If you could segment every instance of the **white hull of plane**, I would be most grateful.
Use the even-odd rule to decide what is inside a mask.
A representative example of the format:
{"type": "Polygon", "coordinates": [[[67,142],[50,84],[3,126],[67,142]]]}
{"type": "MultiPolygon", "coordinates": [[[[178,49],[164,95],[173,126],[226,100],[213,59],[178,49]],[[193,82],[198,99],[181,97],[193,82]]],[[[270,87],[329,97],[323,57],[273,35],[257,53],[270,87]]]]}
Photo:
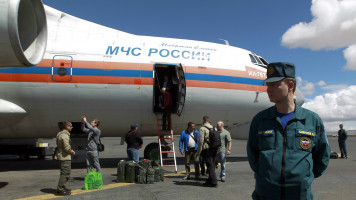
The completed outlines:
{"type": "Polygon", "coordinates": [[[133,35],[96,24],[74,17],[49,7],[42,13],[37,0],[30,1],[34,8],[35,19],[26,16],[32,16],[31,9],[25,14],[17,16],[9,8],[18,6],[20,11],[27,10],[29,2],[15,4],[14,1],[0,0],[5,6],[0,7],[0,11],[9,12],[8,26],[10,30],[0,30],[0,34],[9,36],[1,38],[0,60],[0,86],[0,138],[53,138],[58,131],[58,123],[65,120],[79,122],[83,114],[89,119],[100,118],[103,137],[122,137],[128,130],[131,123],[138,123],[142,136],[157,136],[156,116],[153,110],[155,75],[155,64],[166,64],[182,68],[184,77],[178,78],[180,95],[183,97],[179,112],[180,116],[172,114],[172,126],[175,134],[180,134],[186,127],[189,121],[201,124],[203,114],[210,116],[213,126],[219,120],[224,121],[226,127],[235,139],[247,139],[248,131],[248,124],[256,113],[272,105],[269,101],[266,92],[266,87],[261,84],[266,75],[265,63],[261,62],[262,58],[249,51],[231,46],[198,41],[133,35]],[[20,34],[20,30],[34,31],[36,34],[20,34]],[[37,58],[45,48],[44,58],[37,62],[37,58]],[[28,24],[34,24],[38,27],[30,29],[28,24]],[[48,27],[48,38],[43,39],[48,27]],[[259,61],[252,63],[251,56],[259,61]],[[30,19],[39,21],[35,23],[29,23],[30,19]],[[18,22],[18,31],[13,23],[18,22]],[[11,16],[20,18],[13,20],[11,16]],[[41,22],[47,22],[47,26],[41,22]],[[17,67],[31,66],[26,68],[17,67]],[[24,46],[28,47],[25,51],[24,46]]]}
{"type": "MultiPolygon", "coordinates": [[[[98,118],[101,120],[101,128],[103,137],[121,137],[128,132],[130,124],[135,123],[140,124],[140,132],[145,136],[157,136],[157,125],[155,113],[152,112],[153,87],[149,86],[102,85],[84,84],[52,84],[20,83],[2,83],[0,89],[0,94],[7,94],[7,100],[14,102],[22,107],[27,113],[1,114],[0,126],[1,138],[26,138],[30,137],[41,138],[41,137],[50,138],[54,137],[58,131],[58,122],[65,120],[75,122],[80,120],[81,116],[86,115],[89,119],[98,118]]],[[[227,129],[248,122],[253,117],[255,113],[269,105],[262,102],[268,102],[267,96],[263,93],[258,96],[258,102],[255,102],[256,92],[236,91],[217,89],[188,87],[185,105],[181,116],[172,115],[173,129],[176,135],[186,128],[188,122],[191,121],[201,125],[202,115],[209,115],[212,119],[212,123],[216,123],[219,120],[223,120],[227,129]]],[[[238,139],[246,139],[247,135],[242,133],[238,134],[232,133],[233,138],[238,139]]]]}

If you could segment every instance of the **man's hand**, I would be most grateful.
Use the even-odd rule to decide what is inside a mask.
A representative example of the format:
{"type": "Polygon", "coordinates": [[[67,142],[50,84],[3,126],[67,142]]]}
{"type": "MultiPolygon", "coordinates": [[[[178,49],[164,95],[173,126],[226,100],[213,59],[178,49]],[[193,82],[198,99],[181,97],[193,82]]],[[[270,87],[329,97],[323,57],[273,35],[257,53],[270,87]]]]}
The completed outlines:
{"type": "Polygon", "coordinates": [[[180,151],[181,155],[185,154],[184,153],[184,151],[180,151]]]}
{"type": "Polygon", "coordinates": [[[75,155],[75,151],[73,150],[69,150],[69,152],[68,153],[72,155],[75,155]]]}
{"type": "Polygon", "coordinates": [[[87,121],[85,116],[82,117],[82,122],[86,122],[87,121]]]}
{"type": "Polygon", "coordinates": [[[227,150],[226,154],[229,155],[231,154],[231,150],[227,150]]]}

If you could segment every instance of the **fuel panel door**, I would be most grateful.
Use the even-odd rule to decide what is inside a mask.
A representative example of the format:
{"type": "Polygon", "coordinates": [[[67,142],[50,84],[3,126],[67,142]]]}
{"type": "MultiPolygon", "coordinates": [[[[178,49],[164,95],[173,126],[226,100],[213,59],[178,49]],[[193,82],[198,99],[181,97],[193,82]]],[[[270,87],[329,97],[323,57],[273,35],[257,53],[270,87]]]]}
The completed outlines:
{"type": "Polygon", "coordinates": [[[183,110],[184,105],[185,101],[186,93],[186,82],[184,73],[183,68],[181,64],[175,65],[177,78],[178,82],[178,95],[176,105],[176,113],[179,117],[180,116],[183,110]]]}
{"type": "Polygon", "coordinates": [[[52,80],[55,82],[70,82],[72,79],[72,66],[73,60],[72,56],[62,55],[56,55],[53,57],[52,64],[52,80]]]}

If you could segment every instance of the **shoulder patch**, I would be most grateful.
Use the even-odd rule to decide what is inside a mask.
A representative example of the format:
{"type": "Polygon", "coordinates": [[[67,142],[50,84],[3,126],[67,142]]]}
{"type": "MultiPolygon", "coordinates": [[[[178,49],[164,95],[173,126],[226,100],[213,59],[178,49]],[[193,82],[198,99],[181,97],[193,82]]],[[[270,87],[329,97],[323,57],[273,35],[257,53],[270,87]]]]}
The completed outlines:
{"type": "Polygon", "coordinates": [[[306,136],[315,137],[315,132],[313,131],[311,131],[300,129],[297,130],[297,135],[301,135],[306,136]]]}
{"type": "Polygon", "coordinates": [[[267,130],[263,131],[259,131],[258,134],[259,135],[265,136],[274,135],[275,134],[274,130],[267,130]]]}

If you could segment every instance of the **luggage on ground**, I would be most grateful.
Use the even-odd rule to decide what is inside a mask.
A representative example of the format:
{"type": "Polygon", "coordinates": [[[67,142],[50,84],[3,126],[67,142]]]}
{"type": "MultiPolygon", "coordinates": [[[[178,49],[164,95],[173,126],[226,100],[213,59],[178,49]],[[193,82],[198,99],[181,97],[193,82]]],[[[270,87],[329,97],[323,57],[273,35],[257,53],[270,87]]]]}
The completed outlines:
{"type": "Polygon", "coordinates": [[[132,161],[128,161],[125,168],[125,182],[134,183],[135,183],[136,177],[136,165],[137,165],[136,163],[132,161]]]}
{"type": "Polygon", "coordinates": [[[84,190],[99,189],[103,187],[103,183],[102,174],[99,172],[90,172],[86,174],[84,182],[84,190]]]}
{"type": "Polygon", "coordinates": [[[127,162],[128,161],[122,160],[118,163],[117,172],[117,182],[125,182],[125,169],[127,162]]]}
{"type": "Polygon", "coordinates": [[[330,154],[330,158],[333,159],[337,159],[338,158],[338,154],[337,153],[332,151],[330,154]]]}
{"type": "Polygon", "coordinates": [[[151,164],[151,160],[143,159],[144,160],[140,160],[139,165],[140,165],[146,169],[146,171],[148,167],[153,166],[151,164]]]}
{"type": "Polygon", "coordinates": [[[146,184],[147,182],[147,172],[145,168],[143,166],[137,165],[136,168],[136,182],[142,184],[146,184]]]}
{"type": "Polygon", "coordinates": [[[153,183],[155,180],[155,170],[151,167],[150,166],[147,170],[147,184],[153,183]]]}

